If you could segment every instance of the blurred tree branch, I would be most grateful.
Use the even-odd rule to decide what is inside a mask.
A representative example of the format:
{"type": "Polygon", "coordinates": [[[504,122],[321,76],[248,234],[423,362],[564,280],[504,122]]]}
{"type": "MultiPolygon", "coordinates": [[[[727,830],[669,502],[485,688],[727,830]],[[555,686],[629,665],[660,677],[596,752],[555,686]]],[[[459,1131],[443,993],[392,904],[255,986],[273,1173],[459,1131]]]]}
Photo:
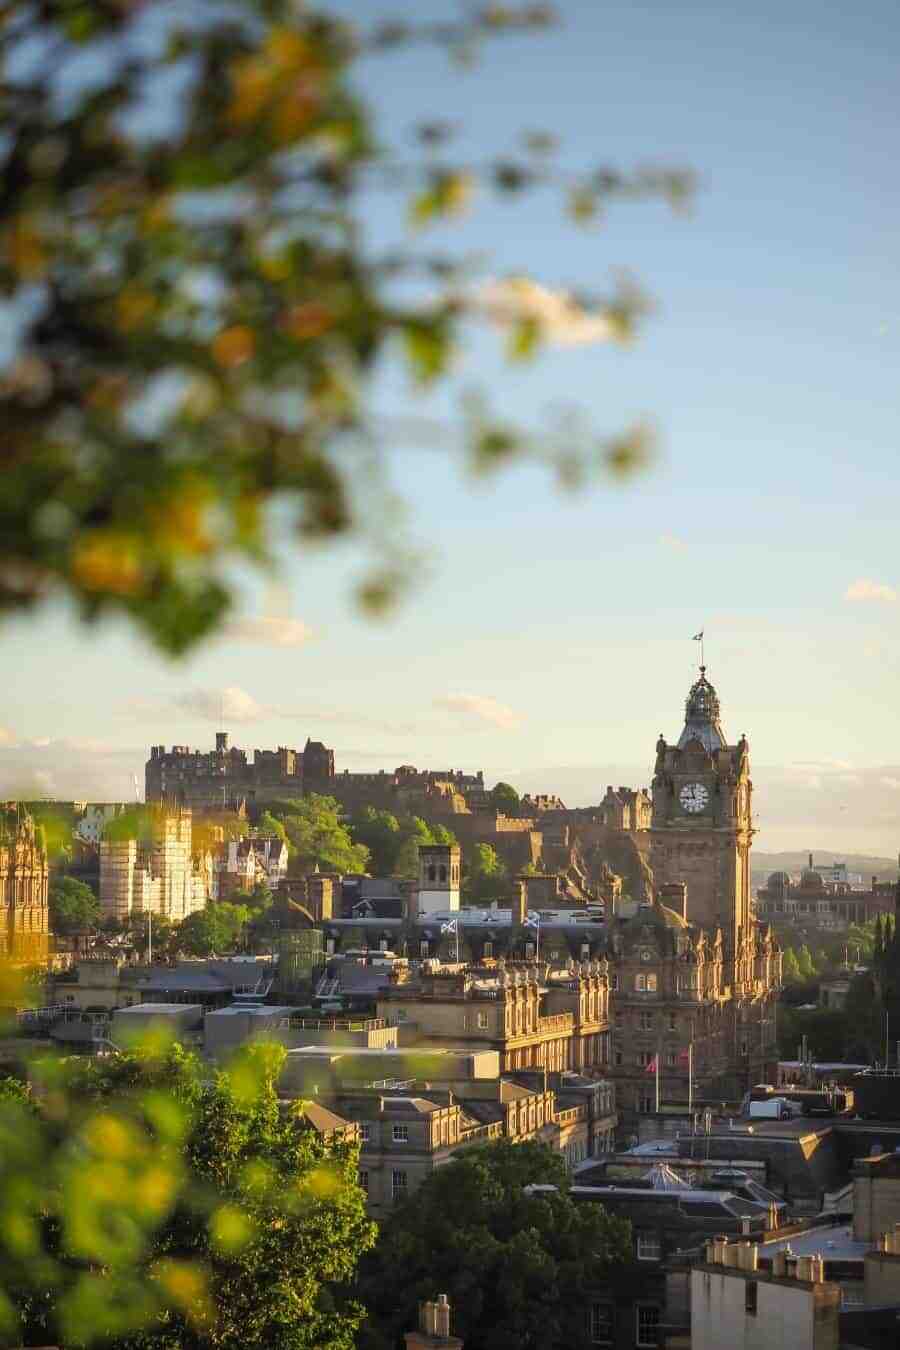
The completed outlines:
{"type": "MultiPolygon", "coordinates": [[[[181,653],[220,625],[231,600],[226,566],[238,558],[271,567],[266,511],[275,500],[291,502],[299,539],[327,541],[363,528],[353,501],[358,476],[364,478],[372,517],[373,464],[384,458],[369,406],[371,381],[386,353],[403,352],[413,380],[424,387],[445,381],[469,323],[490,321],[507,331],[510,360],[532,360],[544,341],[628,341],[647,306],[637,287],[621,280],[610,295],[555,294],[522,277],[484,283],[470,260],[422,248],[420,232],[465,210],[477,189],[512,199],[538,187],[557,190],[574,225],[589,225],[614,201],[660,195],[679,209],[691,193],[690,175],[663,169],[624,175],[605,166],[574,174],[558,166],[551,134],[530,131],[516,153],[483,163],[453,163],[451,121],[422,121],[414,133],[421,158],[396,159],[379,148],[373,116],[352,90],[355,63],[411,42],[430,42],[468,60],[488,37],[543,30],[556,20],[548,5],[469,5],[448,22],[384,22],[359,35],[321,6],[310,10],[286,0],[248,0],[224,10],[193,2],[173,7],[154,0],[49,0],[39,5],[10,2],[0,13],[0,95],[5,133],[0,148],[0,304],[7,341],[0,355],[0,390],[5,432],[0,449],[0,612],[29,608],[53,591],[72,596],[87,621],[114,610],[127,614],[164,652],[181,653]],[[366,251],[363,204],[375,186],[408,198],[411,239],[380,259],[366,251]],[[394,280],[424,277],[427,293],[403,301],[394,280]]],[[[498,424],[485,405],[470,402],[461,421],[476,467],[493,468],[517,456],[547,460],[565,484],[641,466],[649,449],[645,427],[604,438],[498,424]]],[[[388,605],[413,569],[394,529],[372,533],[373,562],[359,597],[372,610],[388,605]]]]}

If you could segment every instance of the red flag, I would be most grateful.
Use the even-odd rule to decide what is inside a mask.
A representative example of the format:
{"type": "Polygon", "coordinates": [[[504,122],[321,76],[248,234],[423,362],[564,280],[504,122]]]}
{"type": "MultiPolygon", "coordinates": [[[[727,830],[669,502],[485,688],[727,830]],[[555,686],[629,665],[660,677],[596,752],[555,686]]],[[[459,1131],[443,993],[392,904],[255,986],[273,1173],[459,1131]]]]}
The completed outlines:
{"type": "Polygon", "coordinates": [[[658,1056],[654,1056],[647,1065],[645,1069],[646,1073],[656,1074],[658,1070],[658,1056]]]}
{"type": "Polygon", "coordinates": [[[678,1063],[687,1066],[690,1064],[690,1049],[683,1049],[678,1056],[678,1063]]]}

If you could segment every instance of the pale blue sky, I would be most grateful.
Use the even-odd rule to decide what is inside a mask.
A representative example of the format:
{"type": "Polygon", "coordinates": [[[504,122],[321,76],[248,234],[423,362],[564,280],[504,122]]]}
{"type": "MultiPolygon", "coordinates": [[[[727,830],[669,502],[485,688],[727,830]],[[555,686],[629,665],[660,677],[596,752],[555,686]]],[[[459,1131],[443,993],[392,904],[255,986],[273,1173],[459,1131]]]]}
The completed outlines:
{"type": "MultiPolygon", "coordinates": [[[[605,287],[612,268],[629,267],[658,303],[637,346],[625,352],[600,346],[548,353],[533,367],[505,368],[494,335],[478,336],[459,368],[457,386],[479,381],[500,412],[535,423],[553,406],[578,404],[603,431],[649,415],[659,428],[661,460],[647,477],[626,488],[604,485],[574,501],[559,495],[542,472],[524,468],[473,488],[458,464],[427,447],[408,446],[394,457],[394,481],[411,503],[410,530],[431,552],[428,574],[389,625],[361,620],[348,601],[359,555],[287,559],[283,608],[315,630],[315,640],[291,649],[221,641],[174,667],[116,625],[84,633],[58,609],[7,625],[2,634],[8,772],[22,773],[35,737],[68,742],[47,789],[71,792],[78,772],[99,791],[121,795],[151,741],[209,744],[216,727],[195,711],[225,686],[246,693],[249,722],[229,722],[235,741],[253,747],[320,737],[336,747],[341,768],[439,762],[554,783],[553,770],[583,769],[569,795],[590,801],[617,764],[647,778],[657,732],[675,735],[694,657],[691,634],[705,624],[708,666],[722,696],[728,734],[748,733],[759,780],[771,779],[771,798],[759,801],[763,844],[895,848],[900,775],[880,774],[876,823],[869,790],[853,790],[841,816],[817,808],[822,773],[849,776],[900,762],[895,713],[899,648],[897,600],[847,601],[846,589],[861,579],[900,588],[896,558],[900,192],[896,163],[900,13],[888,0],[861,6],[800,0],[793,5],[633,4],[566,0],[559,31],[490,45],[472,70],[461,71],[438,52],[420,48],[371,63],[360,73],[388,140],[402,141],[416,118],[449,115],[459,124],[458,154],[481,158],[510,147],[522,128],[545,127],[559,134],[563,165],[690,165],[701,184],[691,217],[674,219],[660,202],[614,207],[601,228],[578,232],[566,223],[552,193],[503,206],[477,199],[465,225],[434,232],[434,243],[485,250],[497,275],[526,269],[545,285],[605,287]],[[809,799],[795,824],[782,817],[776,766],[797,766],[809,799]],[[507,726],[439,704],[457,696],[493,700],[516,715],[507,726]]],[[[451,414],[452,402],[414,397],[400,371],[386,370],[374,396],[382,411],[451,414]]],[[[397,239],[400,204],[373,195],[368,220],[373,245],[397,239]]],[[[379,2],[342,6],[359,19],[392,11],[379,2]]]]}

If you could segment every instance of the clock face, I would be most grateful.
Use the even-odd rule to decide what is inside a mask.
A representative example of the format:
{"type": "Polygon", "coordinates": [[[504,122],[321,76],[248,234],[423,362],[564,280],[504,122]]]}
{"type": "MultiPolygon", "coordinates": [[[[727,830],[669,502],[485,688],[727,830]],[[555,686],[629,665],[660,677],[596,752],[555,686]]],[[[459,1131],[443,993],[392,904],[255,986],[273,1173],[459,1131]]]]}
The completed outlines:
{"type": "Polygon", "coordinates": [[[680,803],[685,811],[691,813],[698,813],[704,810],[709,800],[709,791],[703,784],[695,783],[689,783],[682,787],[679,794],[680,803]]]}

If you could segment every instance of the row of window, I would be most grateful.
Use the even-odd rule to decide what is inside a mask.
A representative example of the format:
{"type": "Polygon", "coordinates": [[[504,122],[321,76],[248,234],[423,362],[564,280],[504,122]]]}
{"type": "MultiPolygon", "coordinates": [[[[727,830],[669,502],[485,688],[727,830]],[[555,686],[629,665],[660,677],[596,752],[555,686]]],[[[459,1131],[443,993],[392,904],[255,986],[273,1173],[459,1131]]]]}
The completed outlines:
{"type": "MultiPolygon", "coordinates": [[[[653,1030],[656,1026],[656,1014],[651,1011],[641,1011],[639,1014],[639,1028],[642,1030],[653,1030]]],[[[671,1011],[668,1015],[668,1030],[677,1030],[677,1014],[671,1011]]],[[[623,1024],[623,1019],[624,1015],[621,1011],[615,1012],[615,1026],[620,1029],[623,1024]]]]}
{"type": "MultiPolygon", "coordinates": [[[[392,1141],[396,1143],[404,1143],[409,1141],[409,1127],[405,1124],[393,1124],[392,1129],[392,1141]]],[[[367,1144],[371,1142],[371,1125],[365,1121],[360,1124],[360,1140],[362,1144],[367,1144]]]]}
{"type": "MultiPolygon", "coordinates": [[[[635,1342],[638,1347],[658,1347],[659,1341],[660,1309],[655,1305],[640,1303],[634,1308],[635,1326],[635,1342]]],[[[602,1302],[592,1304],[590,1312],[590,1338],[595,1345],[613,1345],[615,1330],[615,1308],[612,1303],[602,1302]]]]}
{"type": "MultiPolygon", "coordinates": [[[[392,1198],[395,1203],[406,1198],[408,1191],[408,1173],[401,1169],[393,1169],[392,1174],[392,1198]]],[[[358,1184],[367,1196],[369,1192],[369,1170],[361,1170],[358,1174],[358,1184]]]]}

